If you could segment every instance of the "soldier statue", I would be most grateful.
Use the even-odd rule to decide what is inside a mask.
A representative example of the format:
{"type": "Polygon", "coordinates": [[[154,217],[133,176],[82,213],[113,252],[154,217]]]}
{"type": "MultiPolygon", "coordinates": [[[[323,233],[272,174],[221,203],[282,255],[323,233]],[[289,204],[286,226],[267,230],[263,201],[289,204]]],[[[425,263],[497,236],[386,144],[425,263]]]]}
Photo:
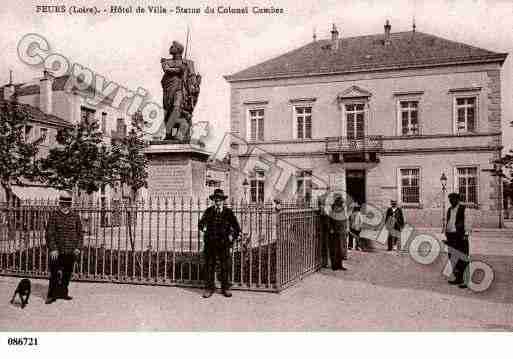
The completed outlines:
{"type": "Polygon", "coordinates": [[[174,40],[169,50],[172,59],[161,58],[161,63],[164,74],[162,78],[161,83],[163,90],[163,107],[165,111],[164,118],[164,122],[166,130],[165,140],[178,140],[183,143],[190,143],[190,129],[192,121],[192,114],[200,92],[201,76],[195,73],[193,61],[182,59],[182,54],[184,50],[183,45],[174,40]]]}

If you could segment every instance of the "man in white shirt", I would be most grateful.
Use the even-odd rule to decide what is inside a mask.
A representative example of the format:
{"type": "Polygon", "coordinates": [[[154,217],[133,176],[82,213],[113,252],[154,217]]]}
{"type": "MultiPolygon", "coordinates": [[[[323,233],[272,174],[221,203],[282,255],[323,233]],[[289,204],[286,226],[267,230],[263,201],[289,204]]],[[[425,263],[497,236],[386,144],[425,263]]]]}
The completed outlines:
{"type": "Polygon", "coordinates": [[[456,193],[450,193],[448,197],[451,205],[447,212],[446,234],[448,250],[448,255],[453,271],[454,279],[448,281],[450,284],[459,285],[460,288],[467,288],[467,286],[464,282],[464,274],[468,264],[469,246],[468,238],[465,234],[466,227],[465,224],[465,208],[460,202],[460,194],[456,193]]]}

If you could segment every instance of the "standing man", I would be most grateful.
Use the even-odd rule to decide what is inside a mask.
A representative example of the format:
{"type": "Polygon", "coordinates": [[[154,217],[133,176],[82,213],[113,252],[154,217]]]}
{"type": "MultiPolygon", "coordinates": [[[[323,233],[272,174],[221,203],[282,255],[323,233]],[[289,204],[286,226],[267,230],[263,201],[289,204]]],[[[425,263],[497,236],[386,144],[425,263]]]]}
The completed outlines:
{"type": "Polygon", "coordinates": [[[362,215],[360,211],[360,207],[359,203],[355,203],[352,214],[351,214],[349,222],[350,223],[349,227],[349,241],[348,248],[353,250],[353,240],[354,242],[354,246],[355,250],[361,250],[364,248],[360,242],[360,235],[363,222],[362,215]]]}
{"type": "Polygon", "coordinates": [[[330,223],[329,228],[329,253],[332,270],[347,270],[343,265],[343,260],[347,259],[347,218],[346,211],[342,195],[336,194],[331,208],[329,220],[330,223]]]}
{"type": "Polygon", "coordinates": [[[69,295],[68,288],[72,273],[74,264],[80,253],[80,249],[83,244],[83,234],[81,221],[78,212],[71,210],[72,198],[68,196],[60,196],[59,201],[59,208],[50,215],[46,231],[46,240],[48,249],[50,253],[49,271],[50,269],[49,286],[46,302],[46,304],[51,304],[57,299],[71,300],[73,298],[69,295]]]}
{"type": "Polygon", "coordinates": [[[328,252],[329,232],[329,228],[330,224],[329,219],[329,215],[326,209],[326,202],[328,195],[327,191],[318,197],[317,201],[318,207],[320,214],[320,228],[321,250],[321,267],[328,267],[328,252]]]}
{"type": "Polygon", "coordinates": [[[389,233],[387,242],[388,246],[387,250],[391,251],[396,244],[399,251],[400,249],[400,239],[401,231],[404,226],[404,219],[403,214],[401,208],[397,208],[397,201],[391,199],[391,207],[387,209],[385,221],[389,233]]]}
{"type": "Polygon", "coordinates": [[[451,206],[447,212],[447,217],[446,234],[448,250],[448,256],[452,267],[454,279],[449,281],[450,284],[459,285],[460,288],[467,288],[467,286],[464,282],[464,274],[468,264],[469,248],[469,244],[468,239],[465,235],[465,207],[460,202],[460,195],[457,193],[450,193],[448,196],[451,206]]]}
{"type": "Polygon", "coordinates": [[[208,299],[215,291],[215,277],[216,261],[219,260],[220,264],[220,276],[222,292],[225,297],[231,297],[229,278],[228,279],[231,265],[230,249],[234,240],[238,238],[240,231],[240,226],[232,210],[223,205],[227,197],[221,189],[215,189],[214,193],[209,198],[214,201],[214,205],[207,208],[199,222],[200,239],[204,244],[204,248],[206,287],[203,297],[208,299]]]}

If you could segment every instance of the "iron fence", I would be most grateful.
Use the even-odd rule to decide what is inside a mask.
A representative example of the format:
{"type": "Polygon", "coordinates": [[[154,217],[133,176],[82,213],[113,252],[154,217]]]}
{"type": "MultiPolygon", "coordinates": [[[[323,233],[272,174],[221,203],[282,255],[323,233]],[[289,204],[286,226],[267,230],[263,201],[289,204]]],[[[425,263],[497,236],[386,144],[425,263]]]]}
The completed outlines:
{"type": "MultiPolygon", "coordinates": [[[[131,204],[120,204],[80,203],[74,207],[82,219],[84,241],[81,253],[74,270],[73,279],[81,281],[102,281],[123,283],[163,285],[203,286],[203,269],[202,246],[197,228],[199,219],[209,203],[183,198],[153,200],[131,204]]],[[[318,211],[313,208],[286,203],[278,205],[267,203],[251,205],[241,202],[228,204],[234,211],[242,230],[231,251],[231,278],[234,289],[280,291],[320,267],[321,260],[318,211]]],[[[0,275],[8,275],[44,278],[48,276],[48,252],[45,235],[48,215],[57,209],[56,203],[39,201],[16,204],[4,204],[0,206],[0,275]]]]}

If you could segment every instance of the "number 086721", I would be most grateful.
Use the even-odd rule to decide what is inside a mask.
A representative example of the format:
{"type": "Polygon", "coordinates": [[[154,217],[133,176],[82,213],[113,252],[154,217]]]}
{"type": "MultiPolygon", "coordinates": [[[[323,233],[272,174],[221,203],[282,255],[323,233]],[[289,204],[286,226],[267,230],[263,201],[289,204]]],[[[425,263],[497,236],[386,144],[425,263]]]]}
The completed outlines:
{"type": "Polygon", "coordinates": [[[10,337],[6,340],[8,345],[29,346],[37,346],[38,344],[38,338],[34,337],[10,337]]]}

